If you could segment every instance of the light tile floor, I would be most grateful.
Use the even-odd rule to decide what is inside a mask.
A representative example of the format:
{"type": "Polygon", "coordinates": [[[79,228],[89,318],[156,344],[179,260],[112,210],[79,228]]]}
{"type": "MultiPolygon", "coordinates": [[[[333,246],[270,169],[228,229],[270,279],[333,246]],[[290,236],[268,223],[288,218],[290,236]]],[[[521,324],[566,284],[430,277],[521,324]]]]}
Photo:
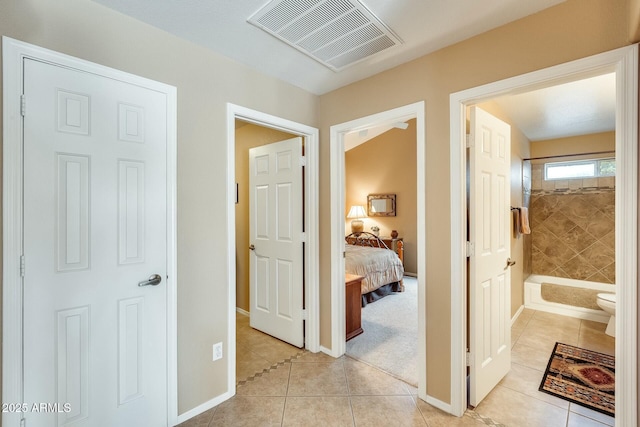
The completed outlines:
{"type": "Polygon", "coordinates": [[[614,353],[614,340],[603,333],[606,325],[525,309],[512,328],[512,370],[505,378],[475,410],[470,410],[461,418],[452,417],[417,398],[417,389],[371,366],[347,357],[336,359],[321,353],[315,354],[303,351],[250,328],[247,316],[237,315],[237,395],[221,404],[180,425],[184,427],[245,426],[437,426],[526,426],[599,427],[613,424],[614,419],[537,391],[555,342],[559,341],[610,354],[614,353]]]}
{"type": "Polygon", "coordinates": [[[528,427],[555,427],[591,427],[614,426],[613,418],[541,392],[538,389],[555,343],[559,342],[613,355],[615,354],[615,339],[605,334],[606,324],[578,319],[544,312],[525,309],[512,327],[512,362],[511,371],[487,397],[475,408],[476,412],[509,426],[528,427]]]}

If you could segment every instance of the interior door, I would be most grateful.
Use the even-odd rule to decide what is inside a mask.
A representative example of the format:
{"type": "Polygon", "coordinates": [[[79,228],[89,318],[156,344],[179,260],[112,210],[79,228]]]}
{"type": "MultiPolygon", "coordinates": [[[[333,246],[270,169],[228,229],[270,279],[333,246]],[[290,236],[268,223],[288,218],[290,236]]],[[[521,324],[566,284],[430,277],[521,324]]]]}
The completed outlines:
{"type": "Polygon", "coordinates": [[[167,426],[167,310],[166,285],[167,246],[166,185],[167,104],[164,94],[108,78],[26,58],[24,66],[24,87],[26,103],[24,124],[24,400],[27,404],[46,403],[53,405],[25,414],[27,426],[167,426]]]}
{"type": "Polygon", "coordinates": [[[303,199],[302,137],[287,140],[251,149],[249,154],[250,168],[250,275],[250,326],[298,347],[304,347],[303,330],[303,199]]]}
{"type": "Polygon", "coordinates": [[[470,326],[469,340],[471,357],[470,376],[470,405],[477,406],[481,401],[509,371],[511,363],[510,314],[510,270],[508,266],[510,249],[510,126],[476,107],[472,107],[470,114],[471,129],[469,159],[470,171],[469,240],[475,249],[470,257],[469,286],[470,326]]]}

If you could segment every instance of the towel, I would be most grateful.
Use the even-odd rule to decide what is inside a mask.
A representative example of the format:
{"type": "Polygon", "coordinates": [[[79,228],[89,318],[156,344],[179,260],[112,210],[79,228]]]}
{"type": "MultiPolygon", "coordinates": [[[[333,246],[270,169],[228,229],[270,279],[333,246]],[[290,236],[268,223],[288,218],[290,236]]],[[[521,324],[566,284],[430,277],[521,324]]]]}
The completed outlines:
{"type": "Polygon", "coordinates": [[[518,209],[519,213],[519,230],[521,234],[531,234],[531,229],[529,223],[529,221],[528,208],[525,207],[521,207],[518,209]]]}

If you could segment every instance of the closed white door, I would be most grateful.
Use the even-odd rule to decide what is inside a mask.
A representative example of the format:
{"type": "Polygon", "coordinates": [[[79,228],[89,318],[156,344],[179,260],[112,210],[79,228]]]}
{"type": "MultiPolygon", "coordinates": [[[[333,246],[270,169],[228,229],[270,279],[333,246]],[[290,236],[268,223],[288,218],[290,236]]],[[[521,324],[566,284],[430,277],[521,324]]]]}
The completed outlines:
{"type": "Polygon", "coordinates": [[[167,104],[164,94],[101,76],[27,59],[24,65],[24,87],[26,102],[24,125],[24,398],[27,404],[50,403],[59,405],[44,412],[25,413],[26,426],[167,426],[167,300],[166,295],[167,247],[166,182],[167,104]],[[142,286],[149,277],[157,277],[161,283],[142,286]]]}
{"type": "Polygon", "coordinates": [[[287,140],[251,149],[249,154],[250,170],[250,326],[298,347],[303,347],[303,208],[302,181],[303,177],[302,158],[302,137],[287,140]]]}
{"type": "Polygon", "coordinates": [[[469,337],[471,358],[470,377],[470,404],[476,407],[508,372],[511,364],[510,313],[510,269],[508,265],[510,248],[510,126],[476,107],[471,107],[471,145],[469,154],[470,172],[469,239],[475,249],[471,256],[469,277],[470,331],[469,337]]]}

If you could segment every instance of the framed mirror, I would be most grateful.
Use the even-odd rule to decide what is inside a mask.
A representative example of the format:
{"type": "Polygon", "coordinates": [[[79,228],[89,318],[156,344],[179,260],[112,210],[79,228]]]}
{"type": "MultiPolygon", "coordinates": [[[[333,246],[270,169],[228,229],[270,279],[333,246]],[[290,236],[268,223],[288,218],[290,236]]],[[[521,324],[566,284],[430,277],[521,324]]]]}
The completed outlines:
{"type": "Polygon", "coordinates": [[[367,197],[367,216],[371,217],[382,216],[396,216],[396,194],[369,194],[367,197]]]}

